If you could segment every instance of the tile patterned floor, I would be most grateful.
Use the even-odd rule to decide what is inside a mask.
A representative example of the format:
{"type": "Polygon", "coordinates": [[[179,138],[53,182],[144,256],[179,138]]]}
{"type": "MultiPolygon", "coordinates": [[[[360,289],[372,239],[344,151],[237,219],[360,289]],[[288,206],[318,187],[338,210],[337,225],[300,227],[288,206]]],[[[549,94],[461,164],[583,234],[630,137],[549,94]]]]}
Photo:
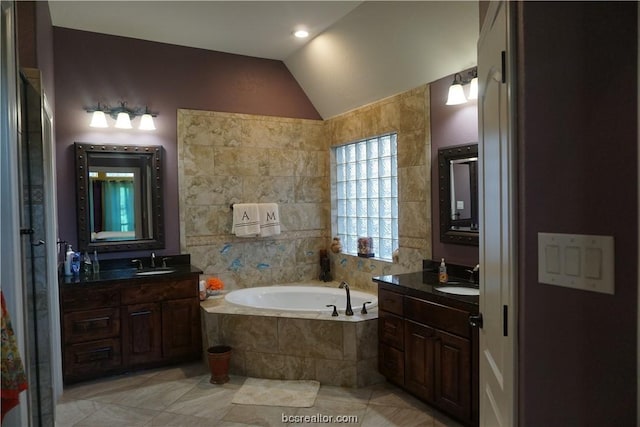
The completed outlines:
{"type": "Polygon", "coordinates": [[[321,385],[314,407],[304,408],[239,405],[230,403],[233,397],[244,381],[245,377],[232,376],[229,383],[222,385],[209,384],[209,377],[203,365],[199,363],[108,378],[66,387],[63,396],[56,409],[56,427],[185,426],[222,427],[271,426],[296,426],[331,425],[332,423],[317,424],[296,422],[294,418],[283,420],[283,416],[318,416],[357,416],[357,421],[339,425],[355,427],[462,427],[458,423],[392,385],[385,383],[363,388],[353,389],[321,385]]]}

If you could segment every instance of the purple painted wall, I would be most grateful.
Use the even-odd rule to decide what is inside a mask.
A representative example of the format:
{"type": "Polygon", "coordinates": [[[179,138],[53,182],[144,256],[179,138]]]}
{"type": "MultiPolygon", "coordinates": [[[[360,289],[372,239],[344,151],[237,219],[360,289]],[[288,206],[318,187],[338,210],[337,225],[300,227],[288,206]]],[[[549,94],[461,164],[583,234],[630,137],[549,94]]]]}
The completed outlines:
{"type": "Polygon", "coordinates": [[[638,247],[638,207],[637,98],[638,64],[637,3],[583,2],[520,2],[518,18],[518,80],[520,184],[519,193],[520,228],[519,295],[519,417],[521,426],[636,426],[638,247]],[[537,232],[609,235],[615,238],[615,296],[540,284],[537,279],[537,232]]]}
{"type": "MultiPolygon", "coordinates": [[[[179,254],[179,224],[177,184],[177,109],[181,108],[313,119],[322,119],[283,62],[94,33],[54,27],[57,159],[59,222],[60,238],[76,243],[76,215],[73,143],[121,144],[162,145],[165,150],[165,186],[164,190],[166,249],[158,254],[179,254]],[[90,116],[82,108],[100,102],[115,105],[125,99],[131,107],[146,105],[161,114],[155,119],[157,130],[152,132],[134,130],[122,131],[113,128],[98,130],[88,127],[90,116]]],[[[116,253],[105,257],[123,257],[132,253],[116,253]]]]}
{"type": "Polygon", "coordinates": [[[20,67],[35,68],[40,69],[42,78],[41,83],[51,108],[54,109],[54,69],[53,46],[53,32],[48,2],[21,1],[16,3],[17,15],[17,32],[18,58],[20,67]]]}
{"type": "MultiPolygon", "coordinates": [[[[448,94],[448,90],[455,75],[449,75],[430,84],[431,149],[431,183],[432,205],[432,258],[439,261],[442,257],[452,263],[468,266],[475,266],[479,260],[479,251],[477,246],[456,245],[440,242],[440,234],[438,172],[438,149],[446,147],[474,143],[478,141],[477,101],[470,101],[465,104],[449,106],[445,105],[448,94]]],[[[469,70],[464,70],[461,74],[466,76],[469,70]]]]}

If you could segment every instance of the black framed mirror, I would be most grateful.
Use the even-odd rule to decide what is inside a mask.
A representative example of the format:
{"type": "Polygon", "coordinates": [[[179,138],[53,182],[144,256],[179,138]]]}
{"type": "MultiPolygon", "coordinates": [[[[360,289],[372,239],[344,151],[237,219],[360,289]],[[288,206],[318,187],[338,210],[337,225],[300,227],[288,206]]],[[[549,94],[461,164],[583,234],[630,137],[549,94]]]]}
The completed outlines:
{"type": "Polygon", "coordinates": [[[105,252],[141,250],[164,248],[164,217],[162,200],[163,154],[163,146],[107,145],[99,145],[83,143],[75,143],[78,242],[79,250],[105,252]]]}
{"type": "Polygon", "coordinates": [[[470,245],[478,245],[479,222],[478,217],[478,143],[444,148],[438,151],[440,223],[440,241],[444,243],[450,243],[470,245]]]}

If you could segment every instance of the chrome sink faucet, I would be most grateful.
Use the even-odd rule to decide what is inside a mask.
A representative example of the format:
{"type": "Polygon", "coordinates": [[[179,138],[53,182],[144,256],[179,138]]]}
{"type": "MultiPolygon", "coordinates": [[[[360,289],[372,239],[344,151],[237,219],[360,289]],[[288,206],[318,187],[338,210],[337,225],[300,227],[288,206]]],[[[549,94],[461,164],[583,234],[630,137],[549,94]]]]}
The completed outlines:
{"type": "Polygon", "coordinates": [[[150,257],[151,259],[150,264],[151,268],[155,268],[156,267],[155,263],[155,259],[156,257],[155,252],[152,252],[150,257]]]}
{"type": "Polygon", "coordinates": [[[354,315],[351,304],[350,292],[348,283],[344,281],[340,283],[339,288],[344,288],[346,291],[346,299],[347,297],[345,315],[350,316],[354,315]]]}
{"type": "Polygon", "coordinates": [[[469,280],[474,284],[479,284],[479,272],[480,266],[478,263],[474,268],[470,270],[465,270],[470,273],[470,278],[469,280]]]}

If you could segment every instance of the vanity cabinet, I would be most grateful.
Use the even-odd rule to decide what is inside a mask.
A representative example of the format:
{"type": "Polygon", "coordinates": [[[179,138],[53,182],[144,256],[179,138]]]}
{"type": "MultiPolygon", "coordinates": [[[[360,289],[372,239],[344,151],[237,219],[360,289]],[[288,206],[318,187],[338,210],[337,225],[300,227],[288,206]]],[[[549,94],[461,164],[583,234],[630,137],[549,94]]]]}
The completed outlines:
{"type": "Polygon", "coordinates": [[[477,394],[473,388],[477,382],[477,371],[473,362],[474,349],[477,345],[477,334],[473,333],[468,321],[471,311],[445,305],[441,302],[436,302],[410,295],[405,295],[379,287],[379,371],[390,381],[409,391],[416,396],[464,422],[471,425],[477,424],[477,394]]]}
{"type": "Polygon", "coordinates": [[[61,286],[61,295],[64,353],[63,376],[67,383],[140,368],[151,367],[176,362],[201,358],[201,333],[198,291],[198,275],[190,274],[186,276],[124,280],[117,283],[102,284],[98,283],[87,286],[61,286]]]}

